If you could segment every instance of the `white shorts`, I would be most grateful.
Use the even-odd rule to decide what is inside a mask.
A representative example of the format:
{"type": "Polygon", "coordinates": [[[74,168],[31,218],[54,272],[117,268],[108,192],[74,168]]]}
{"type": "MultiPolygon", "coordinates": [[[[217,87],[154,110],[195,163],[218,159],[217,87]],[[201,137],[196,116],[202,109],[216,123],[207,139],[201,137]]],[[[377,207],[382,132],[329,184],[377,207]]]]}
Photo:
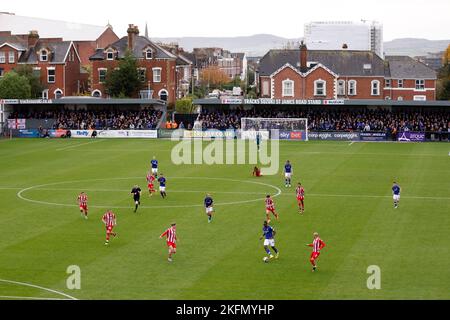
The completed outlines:
{"type": "Polygon", "coordinates": [[[214,211],[213,207],[210,207],[206,208],[206,213],[209,214],[207,213],[212,213],[214,211]]]}
{"type": "Polygon", "coordinates": [[[160,186],[159,189],[160,192],[165,192],[166,191],[166,187],[164,187],[160,186]]]}
{"type": "Polygon", "coordinates": [[[285,173],[285,178],[287,179],[291,179],[292,175],[292,173],[285,173]]]}
{"type": "Polygon", "coordinates": [[[393,195],[393,200],[395,201],[399,201],[400,199],[400,195],[393,195]]]}
{"type": "Polygon", "coordinates": [[[158,172],[158,168],[152,168],[152,172],[153,174],[157,174],[158,172]]]}
{"type": "Polygon", "coordinates": [[[265,239],[264,242],[264,246],[269,246],[274,247],[275,245],[275,240],[273,239],[265,239]]]}

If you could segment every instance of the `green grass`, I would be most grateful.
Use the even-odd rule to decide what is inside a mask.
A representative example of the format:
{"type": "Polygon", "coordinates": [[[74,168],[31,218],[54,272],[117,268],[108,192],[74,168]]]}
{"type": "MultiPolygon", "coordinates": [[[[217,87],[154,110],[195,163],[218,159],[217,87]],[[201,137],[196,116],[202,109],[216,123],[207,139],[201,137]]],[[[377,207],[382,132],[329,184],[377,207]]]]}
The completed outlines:
{"type": "MultiPolygon", "coordinates": [[[[199,165],[174,166],[169,159],[174,142],[159,140],[21,140],[0,140],[0,278],[37,285],[66,293],[79,299],[449,299],[450,259],[450,169],[449,144],[336,143],[332,142],[281,142],[281,165],[287,158],[294,164],[295,182],[300,178],[306,189],[306,215],[298,216],[293,188],[284,188],[281,173],[256,179],[251,177],[252,165],[215,166],[199,165]],[[162,172],[168,177],[168,199],[144,196],[139,214],[132,213],[131,187],[138,182],[145,191],[145,174],[153,154],[159,158],[162,172]],[[277,245],[281,251],[280,260],[264,264],[261,260],[265,253],[259,238],[265,214],[263,198],[266,193],[277,194],[278,187],[283,193],[274,199],[282,221],[273,223],[277,231],[277,245]],[[180,240],[173,265],[167,262],[165,242],[158,237],[172,221],[177,221],[180,240]],[[118,215],[117,237],[108,248],[104,246],[104,227],[99,219],[109,205],[118,215]],[[318,273],[311,273],[309,262],[310,249],[304,245],[310,242],[314,231],[318,231],[327,245],[320,258],[318,273]],[[211,192],[217,204],[215,221],[209,225],[201,203],[206,191],[211,192]],[[367,270],[371,264],[381,267],[381,290],[367,290],[367,270]],[[68,290],[66,268],[77,264],[81,269],[81,290],[68,290]],[[78,192],[87,189],[91,207],[88,221],[81,219],[76,203],[78,192]],[[400,209],[393,210],[390,190],[393,180],[398,180],[403,189],[400,209]],[[257,201],[228,205],[219,203],[257,201]]],[[[37,288],[0,282],[0,296],[64,298],[60,295],[37,288]]]]}

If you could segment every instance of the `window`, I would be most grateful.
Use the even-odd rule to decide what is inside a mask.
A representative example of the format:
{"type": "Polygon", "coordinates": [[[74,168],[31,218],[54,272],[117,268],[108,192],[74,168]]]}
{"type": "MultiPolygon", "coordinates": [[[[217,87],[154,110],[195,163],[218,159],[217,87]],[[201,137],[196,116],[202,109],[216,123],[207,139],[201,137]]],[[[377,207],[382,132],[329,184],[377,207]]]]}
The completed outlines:
{"type": "Polygon", "coordinates": [[[287,79],[283,81],[282,82],[282,96],[285,97],[293,97],[294,95],[294,82],[291,80],[287,79]]]}
{"type": "Polygon", "coordinates": [[[114,52],[112,51],[107,51],[107,60],[114,60],[114,52]]]}
{"type": "Polygon", "coordinates": [[[42,50],[40,54],[40,60],[44,62],[48,61],[48,51],[46,50],[42,50]]]}
{"type": "Polygon", "coordinates": [[[416,81],[416,90],[425,90],[425,80],[421,79],[417,80],[416,81]]]}
{"type": "Polygon", "coordinates": [[[263,83],[262,92],[263,96],[268,96],[269,94],[269,81],[264,81],[263,83]]]}
{"type": "Polygon", "coordinates": [[[168,93],[167,91],[163,89],[163,91],[162,89],[159,93],[160,100],[167,101],[168,99],[168,93]]]}
{"type": "Polygon", "coordinates": [[[149,60],[153,58],[153,51],[151,49],[147,49],[145,52],[145,59],[149,60]]]}
{"type": "Polygon", "coordinates": [[[374,81],[371,81],[371,94],[372,96],[376,96],[380,94],[380,81],[376,80],[372,80],[374,81]]]}
{"type": "Polygon", "coordinates": [[[55,83],[56,77],[56,75],[55,68],[51,67],[53,68],[48,68],[47,71],[47,82],[50,83],[55,83]]]}
{"type": "Polygon", "coordinates": [[[60,89],[56,89],[58,90],[55,90],[54,94],[56,99],[60,99],[61,98],[63,94],[61,90],[60,89]]]}
{"type": "Polygon", "coordinates": [[[152,69],[153,71],[153,82],[161,82],[161,68],[154,68],[152,69]]]}
{"type": "Polygon", "coordinates": [[[141,82],[145,82],[146,80],[146,68],[138,68],[138,75],[139,79],[141,82]]]}
{"type": "Polygon", "coordinates": [[[391,88],[392,83],[391,79],[386,79],[385,86],[385,87],[390,88],[391,88]]]}
{"type": "Polygon", "coordinates": [[[15,62],[15,55],[14,51],[10,51],[9,54],[8,58],[8,62],[11,64],[15,62]]]}
{"type": "Polygon", "coordinates": [[[33,76],[38,77],[36,78],[40,78],[41,73],[41,69],[40,67],[36,67],[34,68],[33,69],[33,76]]]}
{"type": "Polygon", "coordinates": [[[326,82],[322,80],[318,80],[314,81],[314,95],[317,96],[325,96],[326,94],[326,82]]]}
{"type": "Polygon", "coordinates": [[[98,98],[99,98],[103,95],[102,94],[100,90],[95,90],[92,92],[92,96],[98,98]]]}
{"type": "Polygon", "coordinates": [[[416,101],[425,101],[427,100],[425,95],[415,95],[414,97],[413,95],[413,100],[416,101]]]}
{"type": "Polygon", "coordinates": [[[0,78],[3,77],[4,73],[4,69],[2,68],[0,68],[0,78]]]}
{"type": "Polygon", "coordinates": [[[343,96],[344,94],[345,96],[345,82],[344,80],[340,80],[338,81],[337,90],[337,95],[343,96]]]}
{"type": "Polygon", "coordinates": [[[42,91],[42,99],[47,100],[48,98],[48,91],[50,90],[46,89],[42,91]]]}
{"type": "Polygon", "coordinates": [[[74,62],[75,60],[75,55],[74,51],[71,50],[69,53],[68,60],[70,62],[74,62]]]}
{"type": "Polygon", "coordinates": [[[106,80],[107,69],[105,68],[100,68],[98,69],[99,75],[99,83],[104,83],[106,80]]]}
{"type": "Polygon", "coordinates": [[[350,80],[348,83],[348,94],[351,95],[357,95],[357,82],[354,80],[350,80]]]}
{"type": "Polygon", "coordinates": [[[4,64],[5,62],[6,64],[6,53],[4,52],[0,52],[0,63],[4,64]]]}
{"type": "Polygon", "coordinates": [[[399,79],[398,82],[398,88],[403,88],[404,86],[404,80],[403,79],[399,79]]]}

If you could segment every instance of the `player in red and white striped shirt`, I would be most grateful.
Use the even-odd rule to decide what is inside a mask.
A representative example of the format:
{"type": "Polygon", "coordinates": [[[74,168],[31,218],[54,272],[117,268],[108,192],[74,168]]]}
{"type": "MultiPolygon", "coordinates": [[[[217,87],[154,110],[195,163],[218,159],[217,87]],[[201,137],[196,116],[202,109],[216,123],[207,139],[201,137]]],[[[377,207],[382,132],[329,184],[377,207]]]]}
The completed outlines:
{"type": "Polygon", "coordinates": [[[78,201],[80,211],[82,215],[86,219],[88,219],[88,204],[87,206],[88,199],[88,195],[83,192],[81,192],[77,199],[78,201]]]}
{"type": "Polygon", "coordinates": [[[168,261],[170,262],[174,261],[172,259],[172,255],[176,254],[176,243],[178,239],[176,233],[176,223],[172,223],[170,228],[168,228],[162,235],[161,233],[160,240],[164,237],[166,237],[167,244],[168,248],[168,261]]]}
{"type": "Polygon", "coordinates": [[[157,192],[156,191],[154,188],[154,181],[156,180],[155,175],[150,172],[148,172],[146,178],[148,185],[148,189],[150,196],[154,195],[152,194],[157,192]]]}
{"type": "Polygon", "coordinates": [[[315,272],[317,268],[317,264],[316,261],[319,257],[320,255],[320,251],[325,247],[325,243],[321,240],[318,233],[316,231],[313,235],[314,237],[313,242],[312,244],[308,244],[306,245],[313,248],[313,251],[310,258],[310,261],[313,266],[313,267],[312,271],[315,272]]]}
{"type": "Polygon", "coordinates": [[[275,207],[274,202],[270,195],[267,195],[265,200],[266,210],[266,220],[269,224],[270,222],[270,213],[272,213],[278,221],[279,218],[279,216],[275,211],[275,207]]]}
{"type": "Polygon", "coordinates": [[[299,213],[302,214],[304,213],[304,199],[305,191],[303,187],[299,181],[297,188],[296,189],[296,193],[299,209],[299,213]]]}
{"type": "Polygon", "coordinates": [[[109,245],[110,236],[116,237],[116,233],[113,232],[113,229],[116,225],[116,215],[110,210],[109,210],[103,215],[102,220],[106,227],[106,240],[105,245],[109,245]]]}

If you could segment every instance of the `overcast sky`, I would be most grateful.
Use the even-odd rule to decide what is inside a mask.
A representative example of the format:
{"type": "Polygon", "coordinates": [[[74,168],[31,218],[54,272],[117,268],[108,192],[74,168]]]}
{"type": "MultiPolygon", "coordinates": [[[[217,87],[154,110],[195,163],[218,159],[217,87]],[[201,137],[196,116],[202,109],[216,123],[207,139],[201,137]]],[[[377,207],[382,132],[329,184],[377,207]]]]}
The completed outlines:
{"type": "Polygon", "coordinates": [[[127,1],[83,0],[68,1],[62,0],[22,0],[18,1],[2,1],[0,11],[12,12],[20,15],[99,25],[105,25],[110,22],[119,36],[124,36],[128,23],[137,24],[143,33],[146,21],[148,22],[150,37],[210,36],[216,37],[235,36],[242,36],[265,33],[291,38],[303,37],[303,24],[312,21],[349,20],[353,21],[368,20],[376,20],[384,24],[384,40],[409,37],[437,40],[450,39],[450,0],[323,0],[317,1],[289,0],[192,0],[188,1],[182,0],[131,0],[127,1]],[[66,2],[69,9],[64,9],[66,2]]]}

